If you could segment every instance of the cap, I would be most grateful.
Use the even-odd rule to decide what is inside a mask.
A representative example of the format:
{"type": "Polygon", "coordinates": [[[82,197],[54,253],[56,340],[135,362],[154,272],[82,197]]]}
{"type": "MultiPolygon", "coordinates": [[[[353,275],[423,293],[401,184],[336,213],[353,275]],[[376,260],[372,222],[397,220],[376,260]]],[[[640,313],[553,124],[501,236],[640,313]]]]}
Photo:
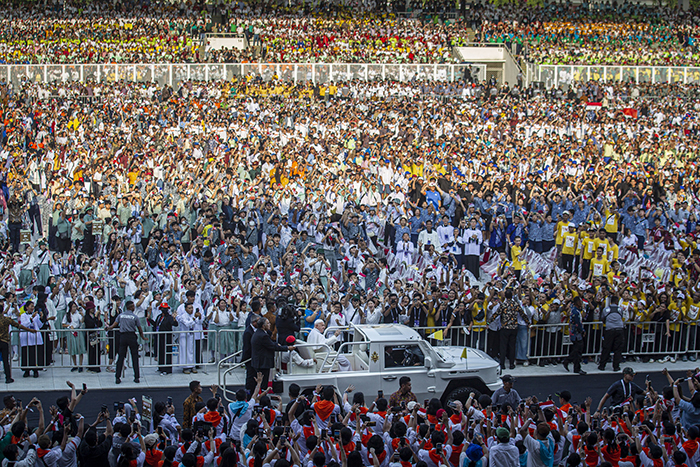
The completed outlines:
{"type": "Polygon", "coordinates": [[[147,446],[152,446],[156,444],[158,440],[158,434],[154,433],[150,433],[144,437],[144,444],[147,446]]]}
{"type": "Polygon", "coordinates": [[[502,439],[509,439],[510,437],[510,432],[507,428],[503,427],[500,427],[496,429],[496,434],[497,438],[502,439]]]}
{"type": "Polygon", "coordinates": [[[285,341],[286,341],[287,344],[292,345],[294,344],[296,340],[295,337],[290,335],[290,336],[287,337],[285,341]]]}
{"type": "Polygon", "coordinates": [[[474,462],[478,462],[483,456],[483,449],[480,445],[476,444],[472,444],[468,446],[466,452],[466,456],[470,461],[474,462]]]}
{"type": "Polygon", "coordinates": [[[505,383],[509,382],[510,383],[514,382],[515,380],[511,375],[507,374],[501,376],[502,381],[505,383]]]}
{"type": "Polygon", "coordinates": [[[625,367],[622,372],[624,376],[625,375],[634,375],[637,373],[630,367],[625,367]]]}
{"type": "Polygon", "coordinates": [[[407,405],[407,409],[410,411],[414,410],[417,405],[418,407],[418,403],[415,401],[410,401],[407,405]]]}
{"type": "Polygon", "coordinates": [[[570,222],[568,225],[569,228],[574,228],[576,227],[575,224],[570,222]]]}
{"type": "Polygon", "coordinates": [[[568,402],[570,401],[572,397],[570,392],[565,390],[563,391],[559,391],[561,392],[554,394],[557,396],[563,399],[568,402]]]}
{"type": "Polygon", "coordinates": [[[170,307],[168,303],[164,302],[162,302],[159,306],[158,308],[161,309],[170,309],[170,307]]]}
{"type": "Polygon", "coordinates": [[[89,301],[84,305],[85,310],[88,310],[95,309],[95,305],[94,302],[90,301],[89,301]]]}

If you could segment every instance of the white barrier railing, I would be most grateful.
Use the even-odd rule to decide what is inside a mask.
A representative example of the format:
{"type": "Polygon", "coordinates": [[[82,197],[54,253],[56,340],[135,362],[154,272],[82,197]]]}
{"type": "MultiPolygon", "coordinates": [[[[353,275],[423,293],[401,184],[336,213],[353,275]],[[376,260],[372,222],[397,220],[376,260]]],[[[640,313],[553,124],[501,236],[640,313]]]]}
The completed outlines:
{"type": "Polygon", "coordinates": [[[583,82],[591,80],[598,80],[614,82],[649,83],[659,84],[664,83],[680,83],[687,84],[700,83],[700,67],[611,66],[577,65],[536,65],[536,80],[542,82],[548,88],[571,84],[573,82],[583,82]]]}
{"type": "Polygon", "coordinates": [[[330,63],[211,63],[209,64],[54,64],[32,65],[0,65],[0,82],[11,82],[17,86],[23,79],[35,82],[83,82],[87,81],[102,82],[126,81],[131,82],[155,82],[162,86],[166,84],[173,86],[183,81],[192,80],[203,81],[228,80],[242,76],[261,76],[266,82],[277,76],[283,80],[296,83],[303,82],[324,83],[335,81],[361,80],[365,81],[383,79],[397,81],[407,81],[415,79],[433,81],[456,81],[460,80],[469,64],[352,64],[330,63]]]}

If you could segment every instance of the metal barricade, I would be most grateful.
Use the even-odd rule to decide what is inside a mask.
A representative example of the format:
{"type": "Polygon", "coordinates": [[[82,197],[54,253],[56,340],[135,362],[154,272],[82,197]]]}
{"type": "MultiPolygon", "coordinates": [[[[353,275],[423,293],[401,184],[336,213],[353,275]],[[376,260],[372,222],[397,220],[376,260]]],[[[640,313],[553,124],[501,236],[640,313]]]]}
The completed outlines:
{"type": "MultiPolygon", "coordinates": [[[[36,334],[12,329],[11,344],[15,353],[11,362],[13,369],[29,371],[50,367],[57,368],[81,368],[95,370],[116,364],[119,348],[116,332],[99,329],[73,329],[40,330],[36,334]]],[[[215,364],[219,370],[219,378],[222,383],[222,372],[231,376],[246,363],[238,361],[242,350],[244,328],[218,328],[212,325],[209,330],[163,332],[145,331],[145,340],[139,339],[139,366],[144,369],[165,367],[171,369],[201,365],[215,364]],[[195,354],[193,361],[185,361],[180,355],[185,338],[195,354]]],[[[693,359],[698,356],[700,326],[691,323],[631,322],[626,324],[619,340],[609,343],[612,349],[620,348],[624,357],[642,360],[689,357],[693,359]]],[[[489,330],[487,326],[473,326],[471,330],[463,326],[453,326],[448,329],[441,323],[438,327],[413,327],[430,345],[469,347],[481,350],[495,358],[499,352],[499,332],[489,330]],[[442,331],[442,340],[435,337],[437,331],[442,331]]],[[[558,361],[568,356],[570,343],[568,323],[555,324],[534,324],[527,328],[527,359],[534,364],[558,361]]],[[[600,355],[605,344],[605,327],[602,322],[584,322],[583,358],[594,358],[600,355]]],[[[342,331],[344,337],[337,346],[352,342],[353,326],[326,328],[326,337],[338,330],[342,331]]],[[[303,328],[297,335],[299,346],[312,346],[306,342],[310,328],[303,328]]],[[[126,364],[131,367],[130,356],[127,351],[126,364]]],[[[329,347],[329,353],[336,351],[329,347]]]]}
{"type": "MultiPolygon", "coordinates": [[[[35,334],[17,330],[11,330],[11,343],[18,346],[18,357],[12,361],[12,367],[30,370],[48,367],[59,368],[77,368],[98,369],[107,365],[115,365],[119,350],[119,343],[118,333],[101,329],[48,329],[39,331],[35,334]],[[41,340],[33,340],[31,336],[41,336],[41,340]],[[35,342],[42,342],[37,345],[28,345],[35,342]]],[[[139,339],[139,368],[174,368],[198,365],[217,364],[222,358],[220,340],[234,341],[234,353],[242,348],[242,337],[243,329],[213,329],[198,331],[144,331],[145,340],[139,339]],[[186,362],[180,358],[181,342],[187,338],[194,351],[194,362],[186,362]]],[[[127,350],[126,365],[132,366],[130,354],[127,350]]],[[[224,349],[228,355],[230,348],[224,349]]]]}

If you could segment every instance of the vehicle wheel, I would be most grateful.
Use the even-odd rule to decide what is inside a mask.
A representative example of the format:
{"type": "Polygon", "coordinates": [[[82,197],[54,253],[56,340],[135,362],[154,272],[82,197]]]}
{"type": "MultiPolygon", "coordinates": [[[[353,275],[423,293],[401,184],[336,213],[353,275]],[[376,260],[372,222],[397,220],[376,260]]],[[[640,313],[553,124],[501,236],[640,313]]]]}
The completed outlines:
{"type": "Polygon", "coordinates": [[[481,396],[481,392],[471,387],[460,387],[450,392],[447,398],[447,403],[453,401],[458,400],[464,405],[472,392],[475,394],[474,399],[475,401],[481,396]]]}

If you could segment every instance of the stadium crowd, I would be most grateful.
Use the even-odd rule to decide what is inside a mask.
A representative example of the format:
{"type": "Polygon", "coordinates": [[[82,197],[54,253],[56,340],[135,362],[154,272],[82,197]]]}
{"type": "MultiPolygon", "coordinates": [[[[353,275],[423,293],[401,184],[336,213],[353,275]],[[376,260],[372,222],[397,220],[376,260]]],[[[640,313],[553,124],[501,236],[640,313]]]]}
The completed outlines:
{"type": "Polygon", "coordinates": [[[515,53],[530,62],[539,64],[578,65],[667,66],[692,66],[697,64],[700,58],[697,39],[700,35],[700,22],[696,11],[658,8],[646,5],[620,2],[593,3],[585,2],[575,6],[570,3],[559,2],[535,7],[523,7],[517,4],[505,5],[497,8],[492,5],[477,5],[471,17],[471,26],[476,32],[475,41],[506,44],[515,48],[515,53]]]}
{"type": "Polygon", "coordinates": [[[4,466],[159,467],[163,466],[282,467],[361,467],[515,467],[597,467],[685,467],[697,465],[700,457],[700,383],[694,370],[675,380],[664,370],[669,384],[657,392],[647,379],[643,388],[633,382],[635,375],[631,368],[624,368],[621,379],[610,386],[596,407],[590,396],[579,405],[565,389],[541,402],[535,397],[522,398],[514,386],[515,380],[509,375],[502,376],[503,386],[490,396],[472,392],[463,400],[444,401],[436,398],[419,403],[413,393],[409,376],[400,377],[398,390],[387,399],[382,395],[365,394],[351,386],[344,389],[318,385],[302,392],[298,385],[291,385],[284,404],[281,396],[261,389],[263,375],[257,374],[253,391],[237,390],[234,402],[223,401],[217,385],[211,386],[211,397],[204,399],[201,384],[194,380],[190,385],[191,394],[180,407],[170,399],[139,408],[135,399],[102,406],[98,415],[78,412],[81,400],[88,393],[85,384],[79,392],[69,380],[71,396],[61,396],[49,409],[47,419],[42,401],[35,397],[25,405],[10,394],[3,397],[1,457],[4,466]],[[39,411],[37,426],[28,425],[29,412],[39,411]]]}
{"type": "Polygon", "coordinates": [[[624,350],[644,359],[696,358],[699,260],[697,87],[676,85],[616,85],[591,82],[565,92],[485,83],[391,82],[348,82],[323,86],[246,78],[229,82],[184,82],[176,89],[136,83],[47,85],[31,82],[0,88],[3,110],[0,157],[7,167],[2,185],[2,299],[5,318],[25,327],[0,338],[6,381],[12,382],[10,362],[17,358],[26,378],[51,364],[60,352],[70,356],[74,371],[82,371],[86,352],[88,371],[97,371],[106,359],[119,382],[124,370],[114,359],[128,350],[158,359],[159,372],[196,372],[199,365],[244,348],[243,334],[254,313],[268,318],[273,336],[283,345],[290,334],[303,338],[321,319],[327,326],[380,322],[409,324],[427,335],[437,328],[445,329],[445,341],[482,348],[503,364],[565,364],[565,337],[570,338],[574,371],[582,373],[580,357],[598,353],[604,335],[628,334],[619,339],[605,338],[599,366],[604,369],[611,351],[613,369],[619,369],[624,350]],[[291,316],[281,316],[280,295],[294,307],[291,316]],[[174,338],[160,338],[143,331],[173,331],[174,338]],[[212,344],[214,331],[224,331],[219,344],[212,344]],[[521,311],[514,322],[511,313],[515,302],[521,311]],[[654,342],[642,338],[651,331],[654,342]]]}
{"type": "Polygon", "coordinates": [[[508,44],[515,54],[530,62],[541,64],[691,66],[700,63],[699,47],[700,23],[697,12],[627,3],[588,4],[548,3],[541,6],[530,6],[513,3],[496,7],[488,2],[471,3],[465,11],[451,11],[457,18],[449,19],[445,15],[451,9],[429,12],[412,5],[416,17],[395,13],[391,3],[369,0],[341,2],[285,2],[234,2],[223,4],[192,2],[163,2],[131,0],[82,2],[74,0],[37,3],[29,1],[15,0],[0,22],[0,63],[29,64],[96,63],[261,62],[284,63],[313,62],[368,63],[452,63],[456,61],[452,48],[471,41],[508,44]],[[223,32],[245,36],[250,46],[242,51],[227,49],[199,52],[203,34],[223,32]]]}

